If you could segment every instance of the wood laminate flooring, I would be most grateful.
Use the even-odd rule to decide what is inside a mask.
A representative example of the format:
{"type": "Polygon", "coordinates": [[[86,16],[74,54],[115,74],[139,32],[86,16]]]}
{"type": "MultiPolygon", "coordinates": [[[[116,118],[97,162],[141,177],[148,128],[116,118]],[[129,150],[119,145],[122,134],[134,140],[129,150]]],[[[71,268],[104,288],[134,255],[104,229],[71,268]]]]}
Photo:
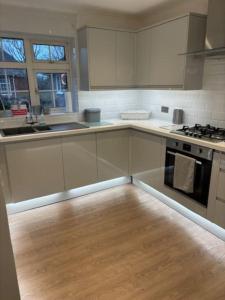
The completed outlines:
{"type": "Polygon", "coordinates": [[[225,243],[140,189],[129,184],[82,197],[10,216],[9,219],[18,277],[21,294],[21,300],[112,300],[179,300],[210,300],[225,299],[225,243]]]}

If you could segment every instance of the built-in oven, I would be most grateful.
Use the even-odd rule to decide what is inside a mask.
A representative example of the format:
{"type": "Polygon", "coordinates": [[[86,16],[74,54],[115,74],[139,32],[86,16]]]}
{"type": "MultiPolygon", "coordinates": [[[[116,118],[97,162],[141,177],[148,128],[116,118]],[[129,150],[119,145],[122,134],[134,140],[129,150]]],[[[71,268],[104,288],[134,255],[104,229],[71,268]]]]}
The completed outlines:
{"type": "MultiPolygon", "coordinates": [[[[211,149],[188,143],[183,142],[178,140],[168,139],[166,147],[165,173],[164,180],[164,184],[177,191],[182,193],[196,201],[207,207],[211,174],[213,155],[213,150],[211,149]],[[194,159],[194,171],[192,181],[193,179],[193,188],[192,192],[188,192],[178,189],[174,187],[174,176],[176,155],[177,153],[186,156],[190,157],[194,159]]],[[[184,176],[184,174],[181,175],[184,176]]]]}

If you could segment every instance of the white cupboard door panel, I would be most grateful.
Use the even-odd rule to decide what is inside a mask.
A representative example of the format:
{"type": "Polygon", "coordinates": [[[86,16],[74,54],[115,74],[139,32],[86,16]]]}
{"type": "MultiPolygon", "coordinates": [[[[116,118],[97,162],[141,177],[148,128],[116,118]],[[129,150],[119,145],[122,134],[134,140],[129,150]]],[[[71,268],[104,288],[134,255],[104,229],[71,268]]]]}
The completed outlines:
{"type": "Polygon", "coordinates": [[[64,191],[63,165],[62,162],[62,153],[61,144],[59,139],[51,139],[45,140],[18,143],[6,145],[6,153],[7,159],[12,201],[20,201],[64,191]]]}
{"type": "Polygon", "coordinates": [[[223,228],[225,228],[225,202],[224,202],[217,200],[216,199],[216,204],[215,219],[215,223],[223,228]]]}
{"type": "Polygon", "coordinates": [[[149,85],[150,83],[150,54],[151,34],[151,30],[149,29],[137,33],[137,50],[136,57],[137,55],[136,70],[137,84],[138,86],[142,86],[149,85]]]}
{"type": "Polygon", "coordinates": [[[116,131],[101,133],[97,134],[97,145],[98,167],[98,175],[99,181],[103,181],[115,178],[123,177],[124,176],[128,176],[129,172],[129,130],[120,130],[116,131]]]}
{"type": "Polygon", "coordinates": [[[220,171],[219,175],[218,182],[217,197],[220,199],[221,199],[225,201],[225,169],[224,171],[220,171]]]}
{"type": "Polygon", "coordinates": [[[64,173],[65,181],[65,186],[66,190],[84,186],[92,184],[97,182],[97,174],[96,141],[96,134],[90,134],[88,135],[83,135],[70,137],[66,137],[62,139],[63,151],[64,173]]]}
{"type": "Polygon", "coordinates": [[[88,28],[88,39],[89,57],[89,61],[90,77],[91,87],[106,87],[115,86],[116,82],[116,32],[111,30],[107,30],[92,28],[88,28]]]}
{"type": "Polygon", "coordinates": [[[134,84],[135,70],[135,35],[134,33],[126,32],[122,32],[118,31],[116,34],[116,84],[119,86],[133,86],[134,84]]]}
{"type": "Polygon", "coordinates": [[[152,186],[161,187],[162,183],[164,168],[163,153],[163,139],[157,136],[137,131],[132,131],[131,140],[131,171],[133,176],[138,179],[152,186]]]}
{"type": "Polygon", "coordinates": [[[183,86],[184,82],[185,68],[185,63],[186,59],[185,56],[180,56],[181,53],[185,53],[187,48],[188,34],[188,17],[184,17],[152,28],[151,36],[150,57],[150,82],[152,86],[174,86],[179,85],[183,86]]]}

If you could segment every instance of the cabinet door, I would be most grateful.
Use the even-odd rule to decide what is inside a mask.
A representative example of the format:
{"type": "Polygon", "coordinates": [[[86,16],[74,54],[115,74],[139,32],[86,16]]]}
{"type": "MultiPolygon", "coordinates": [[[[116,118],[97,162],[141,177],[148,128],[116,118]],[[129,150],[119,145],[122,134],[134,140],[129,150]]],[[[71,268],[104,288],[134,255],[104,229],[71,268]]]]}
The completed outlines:
{"type": "Polygon", "coordinates": [[[110,180],[108,179],[118,178],[124,176],[128,176],[129,172],[129,130],[121,130],[117,131],[107,132],[97,134],[97,143],[98,171],[98,175],[99,181],[110,180]]]}
{"type": "Polygon", "coordinates": [[[156,186],[157,185],[162,184],[161,181],[163,177],[163,169],[164,165],[163,156],[163,139],[157,136],[137,131],[132,131],[131,138],[131,172],[134,177],[152,186],[156,186]]]}
{"type": "Polygon", "coordinates": [[[9,176],[11,191],[11,201],[20,201],[64,191],[63,165],[62,162],[62,153],[61,144],[59,139],[51,139],[47,140],[24,142],[6,145],[6,155],[7,159],[9,176]]]}
{"type": "Polygon", "coordinates": [[[97,182],[97,172],[96,149],[96,134],[89,134],[87,135],[82,135],[78,136],[66,137],[62,139],[64,169],[65,185],[66,190],[78,187],[89,185],[97,182]]]}
{"type": "Polygon", "coordinates": [[[150,54],[151,34],[151,30],[149,29],[137,33],[137,56],[136,63],[137,81],[137,85],[140,86],[145,86],[150,84],[150,54]]]}
{"type": "Polygon", "coordinates": [[[90,83],[90,87],[106,87],[115,86],[116,76],[116,32],[111,30],[98,29],[94,28],[88,28],[88,53],[89,61],[90,83]]]}
{"type": "Polygon", "coordinates": [[[128,86],[133,86],[134,84],[135,72],[135,35],[134,33],[126,32],[122,32],[118,31],[117,33],[116,31],[116,82],[117,86],[125,87],[128,86]]]}
{"type": "Polygon", "coordinates": [[[150,82],[152,86],[178,86],[182,87],[184,83],[185,68],[185,64],[186,60],[185,56],[179,56],[179,54],[186,52],[187,47],[188,35],[188,17],[184,17],[179,19],[171,21],[162,25],[156,26],[151,29],[151,36],[150,59],[150,82]]]}

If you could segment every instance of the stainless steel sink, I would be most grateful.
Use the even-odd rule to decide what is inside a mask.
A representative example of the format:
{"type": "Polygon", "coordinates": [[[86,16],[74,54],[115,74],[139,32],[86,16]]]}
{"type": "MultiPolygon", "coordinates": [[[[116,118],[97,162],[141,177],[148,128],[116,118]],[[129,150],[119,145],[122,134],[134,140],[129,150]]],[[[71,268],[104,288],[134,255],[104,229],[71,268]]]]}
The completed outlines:
{"type": "Polygon", "coordinates": [[[13,136],[18,135],[31,134],[36,132],[33,127],[20,127],[16,128],[10,128],[2,129],[1,132],[2,136],[13,136]]]}
{"type": "Polygon", "coordinates": [[[23,127],[9,128],[3,129],[1,130],[1,134],[3,137],[10,136],[14,136],[28,134],[42,133],[52,131],[52,132],[59,131],[73,130],[78,129],[87,128],[90,126],[85,125],[75,122],[71,123],[54,124],[50,125],[40,125],[23,127]]]}

